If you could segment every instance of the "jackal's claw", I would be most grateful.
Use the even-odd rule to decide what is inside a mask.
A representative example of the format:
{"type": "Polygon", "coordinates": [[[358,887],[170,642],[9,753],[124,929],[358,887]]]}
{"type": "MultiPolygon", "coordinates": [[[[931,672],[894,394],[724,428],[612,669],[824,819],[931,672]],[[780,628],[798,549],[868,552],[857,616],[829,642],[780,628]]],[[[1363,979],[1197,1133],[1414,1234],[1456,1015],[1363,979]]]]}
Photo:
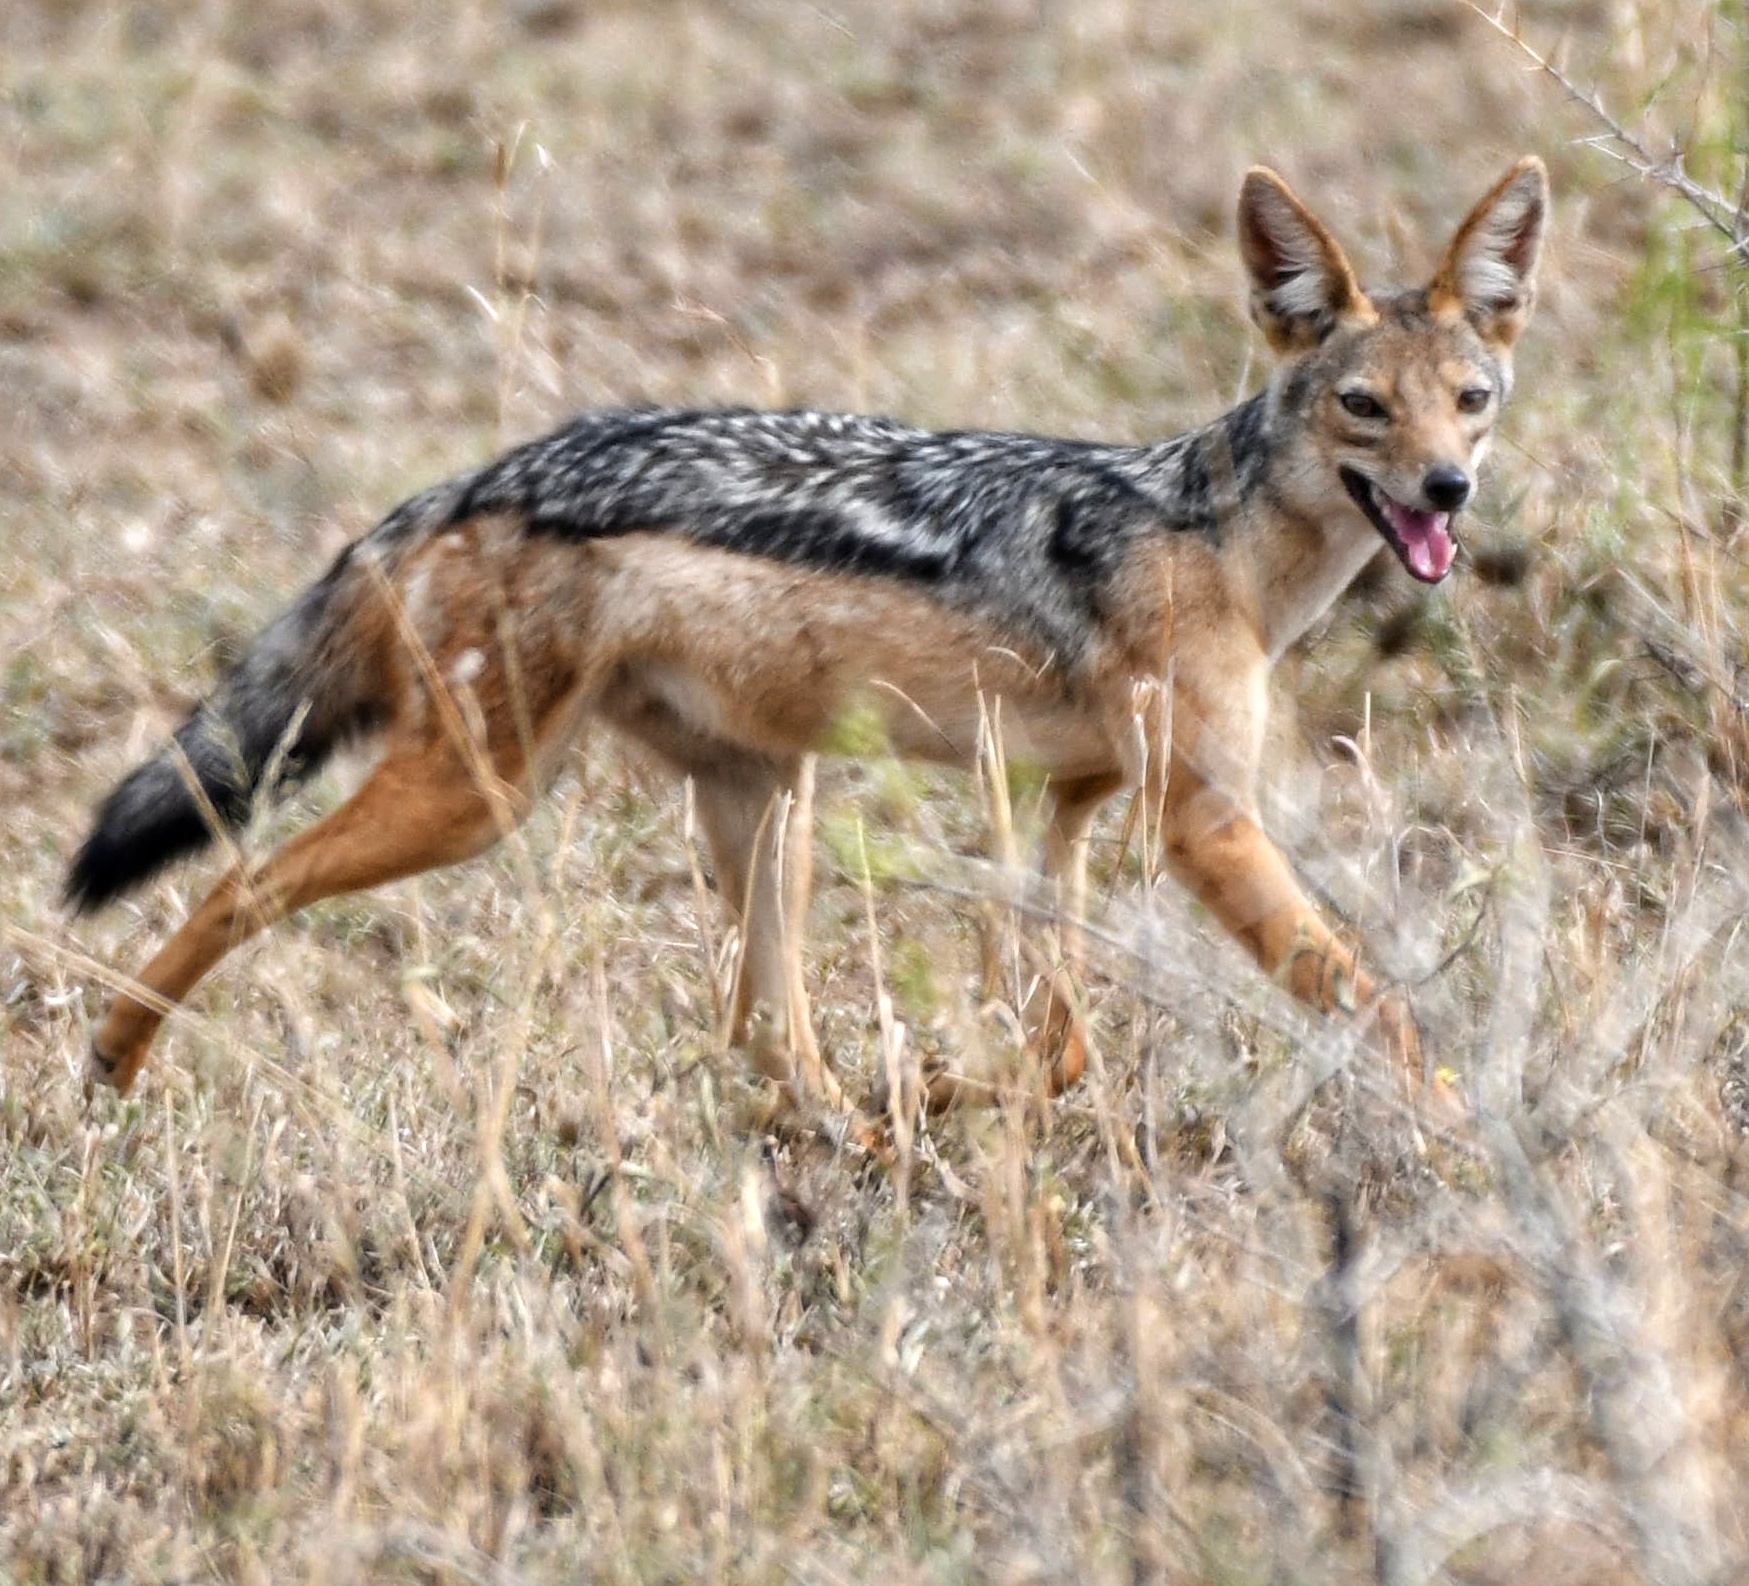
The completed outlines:
{"type": "Polygon", "coordinates": [[[116,1062],[104,1054],[94,1040],[88,1048],[85,1075],[88,1096],[93,1085],[99,1083],[114,1087],[115,1081],[116,1062]]]}

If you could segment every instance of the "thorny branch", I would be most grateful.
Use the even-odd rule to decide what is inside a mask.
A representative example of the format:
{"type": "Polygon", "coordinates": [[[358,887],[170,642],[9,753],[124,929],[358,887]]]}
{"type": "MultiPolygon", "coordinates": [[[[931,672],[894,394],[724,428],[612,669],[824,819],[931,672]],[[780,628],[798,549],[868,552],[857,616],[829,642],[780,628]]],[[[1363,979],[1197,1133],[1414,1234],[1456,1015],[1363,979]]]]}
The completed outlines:
{"type": "MultiPolygon", "coordinates": [[[[1540,52],[1526,39],[1515,16],[1509,23],[1504,3],[1491,10],[1473,0],[1459,1],[1509,42],[1540,72],[1553,81],[1567,98],[1585,111],[1604,130],[1580,141],[1625,165],[1637,174],[1660,184],[1681,195],[1712,229],[1724,239],[1731,254],[1741,263],[1749,253],[1749,209],[1696,181],[1684,167],[1682,150],[1673,145],[1667,155],[1658,157],[1641,137],[1627,129],[1602,101],[1596,91],[1582,88],[1547,55],[1540,52]]],[[[1749,198],[1749,176],[1746,172],[1744,194],[1749,198]]]]}

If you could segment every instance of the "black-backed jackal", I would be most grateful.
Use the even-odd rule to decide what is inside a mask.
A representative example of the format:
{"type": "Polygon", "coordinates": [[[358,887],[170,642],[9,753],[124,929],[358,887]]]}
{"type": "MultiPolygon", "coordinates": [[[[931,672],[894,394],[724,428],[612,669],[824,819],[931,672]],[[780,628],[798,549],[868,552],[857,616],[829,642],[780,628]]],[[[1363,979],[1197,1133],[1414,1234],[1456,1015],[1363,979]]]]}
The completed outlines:
{"type": "MultiPolygon", "coordinates": [[[[1455,529],[1511,382],[1510,351],[1530,312],[1547,198],[1544,167],[1532,157],[1515,165],[1462,223],[1425,289],[1366,293],[1330,233],[1274,173],[1256,168],[1243,181],[1237,220],[1253,315],[1280,361],[1266,388],[1203,428],[1151,446],[1123,446],[995,433],[923,433],[883,419],[802,412],[624,410],[590,415],[406,503],[356,543],[267,631],[164,749],[111,793],[70,871],[69,898],[92,909],[248,816],[255,795],[311,770],[342,740],[373,733],[383,754],[351,798],[258,864],[231,869],[110,1009],[92,1045],[95,1075],[126,1090],[166,1012],[240,939],[308,903],[471,857],[497,842],[543,789],[584,720],[602,718],[693,782],[720,889],[744,933],[729,1034],[802,1101],[839,1100],[811,1031],[799,963],[809,884],[811,762],[849,710],[877,711],[899,753],[969,764],[993,698],[1009,750],[1047,771],[1051,797],[1044,863],[1059,888],[1065,964],[1074,967],[1090,818],[1112,793],[1140,785],[1173,871],[1270,973],[1315,1007],[1370,1017],[1398,1062],[1419,1066],[1415,1025],[1400,995],[1382,995],[1307,900],[1260,826],[1254,795],[1270,667],[1387,543],[1413,578],[1436,584],[1454,565],[1455,529]]],[[[1078,1078],[1084,1039],[1062,979],[1048,982],[1026,1020],[1053,1093],[1078,1078]]],[[[952,1101],[961,1082],[938,1074],[928,1099],[952,1101]]]]}

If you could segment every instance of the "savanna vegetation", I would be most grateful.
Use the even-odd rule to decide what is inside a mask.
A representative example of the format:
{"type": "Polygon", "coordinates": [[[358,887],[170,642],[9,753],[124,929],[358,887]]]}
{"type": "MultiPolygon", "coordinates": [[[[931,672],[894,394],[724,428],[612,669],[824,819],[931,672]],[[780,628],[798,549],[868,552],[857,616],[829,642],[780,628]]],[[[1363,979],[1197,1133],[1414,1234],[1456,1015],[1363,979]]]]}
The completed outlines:
{"type": "MultiPolygon", "coordinates": [[[[1749,717],[1745,223],[1749,56],[1736,0],[1532,0],[1503,17],[1450,0],[822,0],[269,0],[7,0],[0,32],[0,1578],[25,1581],[618,1582],[1728,1583],[1749,1569],[1749,717]],[[1021,1069],[1003,1106],[931,1121],[884,1162],[769,1126],[770,1100],[712,1034],[735,943],[716,913],[684,791],[592,737],[527,831],[487,860],[312,911],[236,954],[174,1023],[132,1097],[83,1094],[83,1052],[113,970],[135,968],[216,872],[210,857],[90,922],[69,919],[58,889],[89,810],[294,591],[400,498],[590,404],[751,402],[884,410],[921,423],[1149,439],[1207,417],[1259,381],[1263,349],[1244,319],[1230,211],[1245,166],[1276,164],[1339,231],[1369,279],[1414,278],[1487,183],[1527,151],[1549,161],[1556,198],[1541,299],[1467,557],[1446,587],[1420,592],[1387,559],[1280,670],[1268,820],[1302,874],[1411,994],[1467,1116],[1419,1118],[1364,1045],[1294,1009],[1147,866],[1118,809],[1099,830],[1089,991],[1101,1060],[1062,1105],[1039,1107],[1021,1069]]],[[[894,1062],[1012,1055],[1037,785],[907,770],[872,751],[823,768],[811,978],[824,1043],[854,1096],[894,1062]]],[[[344,765],[246,834],[252,851],[338,796],[344,765]]]]}

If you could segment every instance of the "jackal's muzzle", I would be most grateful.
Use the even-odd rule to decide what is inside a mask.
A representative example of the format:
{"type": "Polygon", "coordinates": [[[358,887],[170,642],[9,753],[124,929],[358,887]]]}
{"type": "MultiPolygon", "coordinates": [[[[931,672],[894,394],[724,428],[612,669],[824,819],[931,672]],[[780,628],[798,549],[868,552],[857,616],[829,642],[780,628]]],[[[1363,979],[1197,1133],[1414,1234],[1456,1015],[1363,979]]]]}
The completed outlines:
{"type": "Polygon", "coordinates": [[[1425,583],[1438,583],[1448,575],[1456,556],[1456,540],[1451,530],[1456,511],[1414,508],[1396,500],[1376,484],[1351,468],[1339,470],[1344,484],[1355,503],[1392,548],[1410,575],[1425,583]]]}

